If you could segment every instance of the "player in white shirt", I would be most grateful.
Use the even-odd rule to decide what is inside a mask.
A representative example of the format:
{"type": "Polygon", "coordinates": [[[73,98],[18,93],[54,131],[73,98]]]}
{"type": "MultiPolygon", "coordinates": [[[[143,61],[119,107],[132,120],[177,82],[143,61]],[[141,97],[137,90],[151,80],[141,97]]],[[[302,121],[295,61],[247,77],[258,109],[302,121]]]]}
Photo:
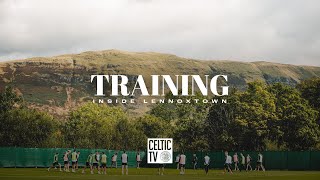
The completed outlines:
{"type": "Polygon", "coordinates": [[[78,162],[80,155],[80,151],[77,151],[77,154],[76,159],[77,157],[76,165],[76,169],[77,171],[79,167],[78,164],[79,166],[78,162]]]}
{"type": "Polygon", "coordinates": [[[68,150],[64,153],[64,158],[63,156],[64,162],[64,171],[69,172],[70,172],[69,169],[69,157],[68,157],[70,152],[72,151],[68,150]]]}
{"type": "Polygon", "coordinates": [[[141,157],[140,153],[138,152],[136,156],[136,158],[137,168],[140,169],[141,157]]]}
{"type": "Polygon", "coordinates": [[[185,169],[186,159],[186,155],[184,155],[184,152],[182,152],[179,159],[180,173],[181,174],[185,174],[185,169]]]}
{"type": "Polygon", "coordinates": [[[122,176],[124,173],[124,169],[126,169],[126,175],[128,175],[128,156],[125,151],[124,151],[122,155],[121,154],[122,168],[122,176]]]}
{"type": "Polygon", "coordinates": [[[234,171],[240,170],[238,166],[239,165],[239,161],[237,153],[236,152],[233,156],[233,160],[235,168],[234,167],[234,171]]]}
{"type": "Polygon", "coordinates": [[[229,154],[228,156],[228,152],[225,152],[226,157],[225,158],[224,173],[228,172],[227,171],[231,173],[232,174],[231,166],[232,162],[232,158],[229,154]]]}
{"type": "Polygon", "coordinates": [[[180,159],[180,155],[179,153],[176,157],[176,160],[175,160],[177,167],[178,170],[179,168],[179,163],[180,159]]]}
{"type": "Polygon", "coordinates": [[[259,171],[260,169],[261,168],[264,172],[265,170],[265,169],[263,165],[263,157],[261,153],[259,151],[258,155],[257,164],[256,170],[259,171]]]}
{"type": "Polygon", "coordinates": [[[111,167],[113,167],[117,168],[117,153],[113,154],[113,155],[111,159],[111,163],[112,161],[111,167]]]}
{"type": "Polygon", "coordinates": [[[241,153],[240,154],[241,160],[241,164],[240,173],[241,171],[241,170],[245,170],[246,169],[245,164],[246,166],[246,160],[245,156],[241,153]]]}
{"type": "Polygon", "coordinates": [[[247,172],[250,166],[250,171],[252,171],[251,160],[251,158],[249,154],[248,153],[246,159],[247,167],[246,165],[246,170],[247,172]]]}
{"type": "Polygon", "coordinates": [[[99,170],[98,171],[98,174],[102,174],[100,172],[100,155],[98,151],[96,151],[96,152],[93,156],[92,161],[92,165],[91,174],[93,174],[95,169],[99,170]]]}
{"type": "Polygon", "coordinates": [[[210,162],[210,157],[208,156],[208,152],[204,158],[204,161],[205,173],[208,174],[210,162]]]}

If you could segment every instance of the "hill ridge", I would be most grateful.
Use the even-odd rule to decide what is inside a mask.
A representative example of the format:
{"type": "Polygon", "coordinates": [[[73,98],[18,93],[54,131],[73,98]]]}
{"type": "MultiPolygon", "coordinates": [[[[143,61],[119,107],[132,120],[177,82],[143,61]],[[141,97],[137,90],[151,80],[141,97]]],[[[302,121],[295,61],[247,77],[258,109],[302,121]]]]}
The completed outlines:
{"type": "MultiPolygon", "coordinates": [[[[179,57],[175,55],[152,52],[134,52],[115,50],[105,50],[101,51],[88,51],[76,54],[67,54],[49,57],[36,57],[10,61],[0,62],[0,90],[9,85],[14,87],[32,107],[46,109],[50,112],[59,114],[63,114],[82,103],[90,100],[94,94],[95,87],[90,83],[90,75],[95,74],[123,74],[128,76],[131,83],[140,74],[144,76],[149,88],[151,82],[150,75],[155,74],[181,75],[186,74],[211,75],[224,74],[228,75],[228,85],[240,89],[246,88],[246,83],[256,80],[261,80],[267,83],[272,83],[279,82],[293,86],[304,79],[315,77],[320,77],[320,67],[312,66],[302,66],[261,61],[255,62],[246,62],[223,60],[198,60],[179,57]]],[[[138,114],[140,111],[147,111],[150,105],[137,104],[136,106],[130,107],[125,107],[138,114]]]]}

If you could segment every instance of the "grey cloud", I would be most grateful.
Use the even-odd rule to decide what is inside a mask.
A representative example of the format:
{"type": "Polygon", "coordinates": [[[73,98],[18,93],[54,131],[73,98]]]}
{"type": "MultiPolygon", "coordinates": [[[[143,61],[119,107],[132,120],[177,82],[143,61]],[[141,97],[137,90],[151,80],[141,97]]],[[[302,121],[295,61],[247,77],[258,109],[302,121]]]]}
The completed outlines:
{"type": "Polygon", "coordinates": [[[180,56],[201,59],[222,59],[248,61],[258,61],[262,60],[283,63],[311,65],[319,66],[320,32],[319,10],[320,2],[315,0],[281,0],[224,0],[152,0],[112,0],[108,1],[62,0],[16,0],[14,1],[0,1],[0,60],[5,60],[38,56],[47,56],[91,50],[116,49],[135,51],[152,51],[176,54],[180,56]]]}

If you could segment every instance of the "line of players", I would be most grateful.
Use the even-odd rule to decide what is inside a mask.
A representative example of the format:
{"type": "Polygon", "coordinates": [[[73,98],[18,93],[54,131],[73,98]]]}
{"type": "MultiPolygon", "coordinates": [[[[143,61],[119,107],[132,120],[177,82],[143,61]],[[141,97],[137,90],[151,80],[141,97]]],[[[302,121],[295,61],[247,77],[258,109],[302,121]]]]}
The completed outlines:
{"type": "MultiPolygon", "coordinates": [[[[104,151],[100,154],[99,150],[94,153],[92,151],[88,156],[86,160],[86,163],[82,170],[82,173],[85,173],[88,168],[90,169],[90,173],[93,174],[96,169],[98,174],[107,174],[106,170],[107,166],[107,156],[104,151]]],[[[69,159],[71,156],[71,160],[72,166],[71,172],[76,172],[79,168],[78,162],[80,154],[80,151],[73,150],[75,151],[71,152],[69,149],[64,153],[63,157],[64,163],[64,167],[63,171],[68,172],[70,172],[70,164],[69,159]]],[[[124,174],[128,175],[128,156],[125,151],[124,151],[121,156],[122,168],[122,175],[124,174]]],[[[57,168],[55,167],[59,165],[60,171],[62,171],[61,164],[58,162],[59,158],[59,152],[54,155],[52,166],[47,169],[49,172],[51,168],[57,168]]],[[[118,153],[115,153],[111,158],[111,167],[117,168],[117,159],[118,153]]],[[[139,152],[136,154],[137,168],[140,168],[141,158],[141,156],[139,152]]]]}
{"type": "MultiPolygon", "coordinates": [[[[241,152],[239,157],[237,153],[234,152],[233,159],[226,150],[225,154],[224,173],[228,172],[232,174],[235,171],[240,171],[244,170],[248,171],[252,171],[253,169],[251,165],[252,159],[249,154],[245,157],[241,152]],[[234,171],[232,168],[232,164],[234,164],[234,171]]],[[[95,153],[91,152],[87,157],[86,164],[83,168],[82,173],[85,173],[88,167],[90,171],[92,175],[96,169],[98,174],[106,174],[107,162],[107,156],[103,151],[100,155],[100,152],[96,151],[95,153]]],[[[64,172],[70,172],[69,156],[71,156],[72,169],[71,172],[76,172],[79,168],[78,164],[78,160],[80,155],[80,151],[74,150],[72,153],[69,149],[63,154],[64,166],[64,172]]],[[[183,152],[177,155],[176,158],[177,169],[179,169],[181,175],[185,174],[185,169],[186,161],[187,157],[183,152]]],[[[122,175],[124,174],[128,175],[128,156],[124,150],[121,156],[121,160],[122,164],[121,166],[122,170],[122,175]]],[[[258,153],[257,164],[255,170],[259,171],[260,169],[265,171],[263,164],[263,156],[260,152],[258,153]]],[[[209,168],[211,162],[211,158],[206,154],[204,158],[204,169],[206,174],[208,174],[209,168]]],[[[52,168],[59,166],[61,172],[62,171],[60,162],[58,164],[59,156],[58,152],[54,156],[52,166],[48,168],[48,172],[52,168]]],[[[111,167],[117,168],[117,159],[118,153],[114,153],[111,158],[111,167]]],[[[192,161],[194,169],[197,169],[198,158],[197,158],[196,154],[193,154],[192,161]]],[[[136,155],[137,168],[140,168],[141,160],[141,156],[138,151],[136,155]]],[[[160,176],[164,174],[164,164],[159,164],[158,172],[160,176]]]]}
{"type": "MultiPolygon", "coordinates": [[[[251,165],[252,161],[251,155],[247,154],[246,158],[241,152],[239,157],[238,154],[239,153],[235,152],[232,158],[226,150],[225,152],[224,171],[223,173],[230,172],[232,175],[233,171],[239,171],[241,172],[243,170],[250,171],[254,170],[253,169],[251,165]],[[234,165],[234,170],[232,170],[232,165],[234,165]]],[[[260,171],[260,169],[265,172],[265,169],[263,165],[263,155],[259,152],[258,154],[256,166],[255,171],[260,171]]],[[[210,158],[207,153],[204,159],[204,169],[206,173],[207,174],[208,174],[210,163],[210,158]]],[[[185,169],[181,170],[181,156],[179,153],[176,157],[177,170],[178,169],[180,168],[180,174],[183,173],[184,175],[184,170],[185,169]]],[[[197,169],[198,158],[197,157],[194,153],[192,159],[193,169],[197,169]]],[[[182,155],[183,159],[185,159],[185,155],[182,155]]]]}

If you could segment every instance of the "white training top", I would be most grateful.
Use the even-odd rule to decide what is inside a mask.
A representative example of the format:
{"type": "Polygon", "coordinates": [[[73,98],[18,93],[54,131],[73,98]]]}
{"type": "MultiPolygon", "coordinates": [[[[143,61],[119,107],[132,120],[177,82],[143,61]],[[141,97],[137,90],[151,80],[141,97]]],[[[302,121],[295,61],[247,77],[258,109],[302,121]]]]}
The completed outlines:
{"type": "Polygon", "coordinates": [[[210,157],[209,156],[205,156],[204,159],[204,163],[205,165],[209,165],[210,161],[210,157]]]}
{"type": "Polygon", "coordinates": [[[99,163],[100,159],[100,154],[97,154],[96,157],[96,158],[99,163]]]}
{"type": "Polygon", "coordinates": [[[258,161],[256,161],[262,163],[263,156],[260,154],[258,156],[258,161]]]}
{"type": "Polygon", "coordinates": [[[183,165],[187,164],[186,163],[186,157],[183,153],[181,156],[180,154],[180,159],[179,163],[183,165]]]}
{"type": "Polygon", "coordinates": [[[123,153],[121,157],[122,159],[122,163],[127,163],[128,161],[128,157],[126,153],[123,153]]]}
{"type": "Polygon", "coordinates": [[[112,161],[116,161],[117,159],[117,155],[114,154],[112,157],[112,161]]]}
{"type": "Polygon", "coordinates": [[[64,161],[68,161],[68,153],[65,153],[64,156],[64,161]]]}
{"type": "Polygon", "coordinates": [[[136,161],[141,161],[140,154],[137,154],[136,159],[136,161]]]}
{"type": "Polygon", "coordinates": [[[228,164],[232,164],[232,159],[230,155],[227,155],[225,163],[228,164]]]}
{"type": "Polygon", "coordinates": [[[234,162],[238,162],[238,155],[236,154],[233,155],[233,160],[234,162]]]}
{"type": "Polygon", "coordinates": [[[245,158],[242,154],[241,156],[241,160],[242,162],[240,163],[245,164],[245,158]]]}
{"type": "Polygon", "coordinates": [[[249,156],[246,157],[248,163],[249,162],[251,161],[251,157],[249,156]]]}
{"type": "Polygon", "coordinates": [[[176,156],[176,162],[179,162],[180,156],[178,156],[180,155],[176,156]]]}

